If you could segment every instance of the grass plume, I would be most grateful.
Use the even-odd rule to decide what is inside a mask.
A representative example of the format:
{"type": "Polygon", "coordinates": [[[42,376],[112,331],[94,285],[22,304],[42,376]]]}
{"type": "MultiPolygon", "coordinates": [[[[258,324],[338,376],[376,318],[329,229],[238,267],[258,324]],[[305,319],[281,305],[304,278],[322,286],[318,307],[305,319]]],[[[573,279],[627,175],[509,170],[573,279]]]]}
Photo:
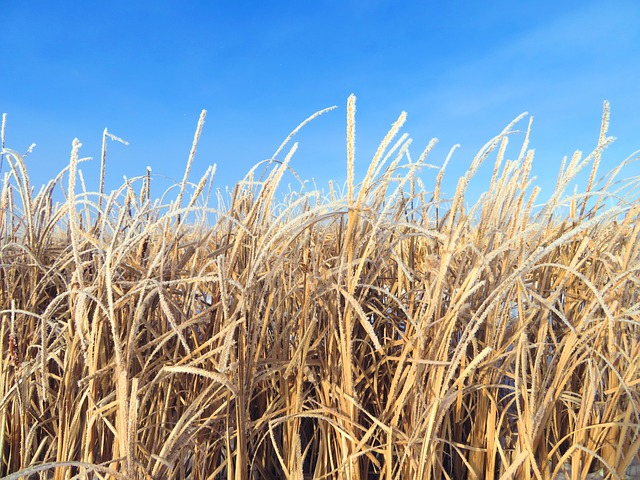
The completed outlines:
{"type": "Polygon", "coordinates": [[[3,478],[277,479],[553,479],[564,473],[577,479],[599,470],[604,478],[621,478],[640,450],[640,210],[637,179],[617,180],[625,164],[597,181],[600,158],[607,145],[608,103],[596,149],[584,158],[579,152],[561,166],[555,190],[544,205],[535,205],[540,191],[530,176],[534,154],[528,147],[530,122],[517,160],[505,158],[517,118],[477,153],[449,203],[442,196],[441,183],[455,146],[436,175],[432,192],[423,185],[432,140],[415,162],[410,155],[411,138],[400,132],[406,116],[403,112],[379,146],[361,183],[355,180],[355,96],[347,104],[347,195],[300,190],[279,201],[279,188],[298,144],[279,159],[297,127],[267,163],[250,171],[229,196],[211,196],[215,167],[193,185],[188,179],[206,114],[203,110],[176,199],[168,192],[155,201],[151,196],[152,169],[105,195],[106,139],[123,141],[104,130],[98,193],[88,192],[80,173],[79,142],[74,140],[69,166],[34,196],[23,155],[4,147],[5,116],[2,123],[2,158],[6,161],[0,203],[0,471],[3,478]],[[495,155],[489,188],[473,206],[466,205],[467,189],[479,167],[495,155]],[[591,164],[587,187],[568,196],[564,190],[591,164]],[[61,205],[53,201],[57,187],[67,197],[61,205]]]}

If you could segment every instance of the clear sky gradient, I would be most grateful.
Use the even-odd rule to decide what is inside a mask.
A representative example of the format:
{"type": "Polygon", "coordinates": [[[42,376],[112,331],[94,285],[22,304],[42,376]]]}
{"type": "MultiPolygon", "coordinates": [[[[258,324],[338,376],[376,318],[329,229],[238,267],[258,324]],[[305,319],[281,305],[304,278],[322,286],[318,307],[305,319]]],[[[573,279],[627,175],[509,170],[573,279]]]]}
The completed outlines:
{"type": "MultiPolygon", "coordinates": [[[[22,153],[34,142],[38,147],[26,158],[34,184],[45,183],[67,164],[72,140],[77,136],[83,144],[81,155],[96,158],[82,167],[90,190],[97,190],[101,138],[104,127],[131,145],[108,144],[107,188],[119,187],[123,177],[142,175],[150,165],[154,173],[181,180],[200,110],[209,110],[191,179],[195,182],[211,163],[218,166],[215,185],[222,188],[236,183],[256,162],[270,157],[288,133],[313,112],[336,104],[340,108],[313,121],[297,138],[301,145],[291,164],[301,176],[325,188],[329,179],[342,183],[346,179],[345,116],[347,96],[357,95],[357,178],[361,179],[377,145],[402,110],[409,112],[405,130],[414,140],[412,155],[416,157],[433,136],[440,140],[430,157],[430,163],[441,165],[453,144],[461,144],[446,173],[449,194],[479,148],[522,112],[535,116],[530,146],[536,149],[534,172],[546,193],[553,187],[561,158],[577,149],[590,152],[597,143],[603,100],[611,101],[611,134],[619,138],[603,159],[602,174],[640,148],[640,1],[441,1],[407,2],[386,0],[242,1],[0,1],[2,29],[0,91],[0,111],[9,114],[5,145],[22,153]]],[[[476,193],[488,188],[489,165],[472,186],[476,193]]],[[[517,157],[522,136],[513,138],[508,157],[517,157]]],[[[427,187],[433,186],[434,170],[422,173],[427,187]]],[[[637,163],[628,168],[626,176],[640,174],[637,163]]]]}

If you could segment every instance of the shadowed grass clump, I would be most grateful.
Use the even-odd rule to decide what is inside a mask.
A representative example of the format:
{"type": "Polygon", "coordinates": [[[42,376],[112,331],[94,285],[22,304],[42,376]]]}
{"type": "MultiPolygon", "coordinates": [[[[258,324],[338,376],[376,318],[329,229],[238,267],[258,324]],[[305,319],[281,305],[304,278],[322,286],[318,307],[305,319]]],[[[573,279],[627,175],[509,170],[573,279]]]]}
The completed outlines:
{"type": "Polygon", "coordinates": [[[404,112],[381,143],[361,183],[355,181],[355,97],[347,105],[347,182],[345,195],[302,190],[281,200],[279,186],[296,146],[278,161],[291,136],[268,163],[253,169],[228,197],[212,194],[213,168],[195,186],[187,180],[204,120],[201,115],[184,176],[173,201],[152,199],[150,171],[109,194],[103,193],[106,141],[115,138],[105,130],[99,191],[88,192],[78,166],[80,144],[74,140],[69,166],[35,195],[22,156],[5,148],[0,210],[0,474],[6,478],[275,479],[553,479],[562,474],[578,479],[599,470],[605,478],[621,478],[640,450],[640,207],[636,179],[618,180],[624,165],[597,181],[599,158],[607,143],[608,106],[596,150],[584,159],[578,151],[559,171],[556,189],[543,205],[535,205],[539,190],[529,176],[533,158],[527,135],[517,160],[504,159],[513,123],[478,153],[451,199],[442,200],[440,190],[446,162],[429,190],[419,177],[433,140],[416,161],[409,153],[410,138],[400,134],[404,112]],[[467,209],[464,192],[479,166],[490,157],[496,161],[490,186],[476,204],[467,209]],[[567,197],[564,192],[582,169],[592,170],[586,187],[567,197]],[[53,203],[58,188],[64,195],[63,203],[53,203]]]}

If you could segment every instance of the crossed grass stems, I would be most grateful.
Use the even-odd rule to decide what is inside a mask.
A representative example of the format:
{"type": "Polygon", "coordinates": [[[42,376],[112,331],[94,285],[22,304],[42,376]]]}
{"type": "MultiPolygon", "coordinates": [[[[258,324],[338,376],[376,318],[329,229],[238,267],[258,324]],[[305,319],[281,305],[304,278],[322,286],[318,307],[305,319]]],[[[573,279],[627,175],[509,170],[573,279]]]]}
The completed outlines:
{"type": "Polygon", "coordinates": [[[355,99],[352,95],[347,102],[347,185],[343,195],[332,186],[326,195],[303,188],[278,202],[279,186],[298,144],[277,161],[299,129],[326,110],[312,116],[291,133],[269,163],[256,165],[227,197],[211,190],[215,169],[210,169],[195,186],[187,181],[206,114],[201,115],[183,180],[160,201],[152,200],[150,171],[108,195],[103,192],[107,141],[120,139],[104,131],[99,192],[88,193],[80,168],[79,141],[74,141],[69,166],[34,196],[23,156],[4,148],[4,119],[1,133],[6,171],[0,199],[0,339],[0,474],[8,479],[41,478],[247,479],[252,478],[398,479],[485,478],[550,479],[564,473],[577,480],[600,468],[605,478],[621,478],[640,449],[640,307],[637,179],[617,179],[628,160],[597,182],[601,153],[609,143],[607,103],[596,150],[585,158],[578,152],[561,166],[555,190],[547,201],[535,206],[540,190],[529,176],[534,154],[528,147],[530,122],[517,160],[505,161],[507,142],[521,116],[480,150],[449,201],[441,199],[441,181],[454,147],[437,174],[433,190],[424,187],[420,175],[434,141],[413,161],[402,114],[379,146],[361,183],[355,181],[355,99]],[[495,154],[495,165],[488,191],[470,209],[464,204],[467,186],[482,163],[495,154]],[[564,192],[581,170],[592,168],[586,189],[566,197],[564,192]],[[63,191],[66,201],[54,205],[54,189],[63,191]]]}

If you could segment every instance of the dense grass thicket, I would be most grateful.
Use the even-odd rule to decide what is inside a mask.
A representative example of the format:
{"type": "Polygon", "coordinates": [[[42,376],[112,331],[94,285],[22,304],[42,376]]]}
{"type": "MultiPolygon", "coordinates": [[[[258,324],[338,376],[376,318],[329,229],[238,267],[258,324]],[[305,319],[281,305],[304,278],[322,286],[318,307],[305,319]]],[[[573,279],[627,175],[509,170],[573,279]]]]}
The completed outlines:
{"type": "MultiPolygon", "coordinates": [[[[97,192],[88,191],[79,169],[79,142],[74,142],[69,167],[37,193],[29,182],[26,162],[18,153],[5,148],[0,208],[0,471],[5,478],[250,479],[523,479],[584,478],[597,470],[606,478],[621,478],[640,450],[640,261],[638,179],[624,178],[624,165],[601,178],[597,171],[601,153],[608,143],[606,104],[600,138],[592,155],[576,154],[559,169],[556,191],[538,205],[539,190],[529,175],[533,159],[527,133],[518,158],[508,162],[505,152],[515,121],[478,153],[452,198],[441,199],[440,187],[446,165],[434,173],[433,187],[422,183],[431,142],[418,159],[409,155],[410,138],[399,134],[405,115],[401,115],[382,142],[363,180],[354,179],[355,97],[347,103],[347,184],[343,193],[300,190],[282,199],[280,185],[296,146],[283,156],[289,137],[272,161],[257,167],[226,196],[212,189],[213,169],[194,185],[188,179],[205,115],[200,119],[183,181],[156,202],[150,174],[133,179],[111,194],[103,192],[105,156],[97,192]],[[486,192],[474,206],[465,205],[465,191],[476,171],[485,160],[496,164],[486,192]],[[580,190],[565,192],[580,171],[592,174],[580,190]]],[[[111,136],[105,129],[103,153],[111,136]]]]}

